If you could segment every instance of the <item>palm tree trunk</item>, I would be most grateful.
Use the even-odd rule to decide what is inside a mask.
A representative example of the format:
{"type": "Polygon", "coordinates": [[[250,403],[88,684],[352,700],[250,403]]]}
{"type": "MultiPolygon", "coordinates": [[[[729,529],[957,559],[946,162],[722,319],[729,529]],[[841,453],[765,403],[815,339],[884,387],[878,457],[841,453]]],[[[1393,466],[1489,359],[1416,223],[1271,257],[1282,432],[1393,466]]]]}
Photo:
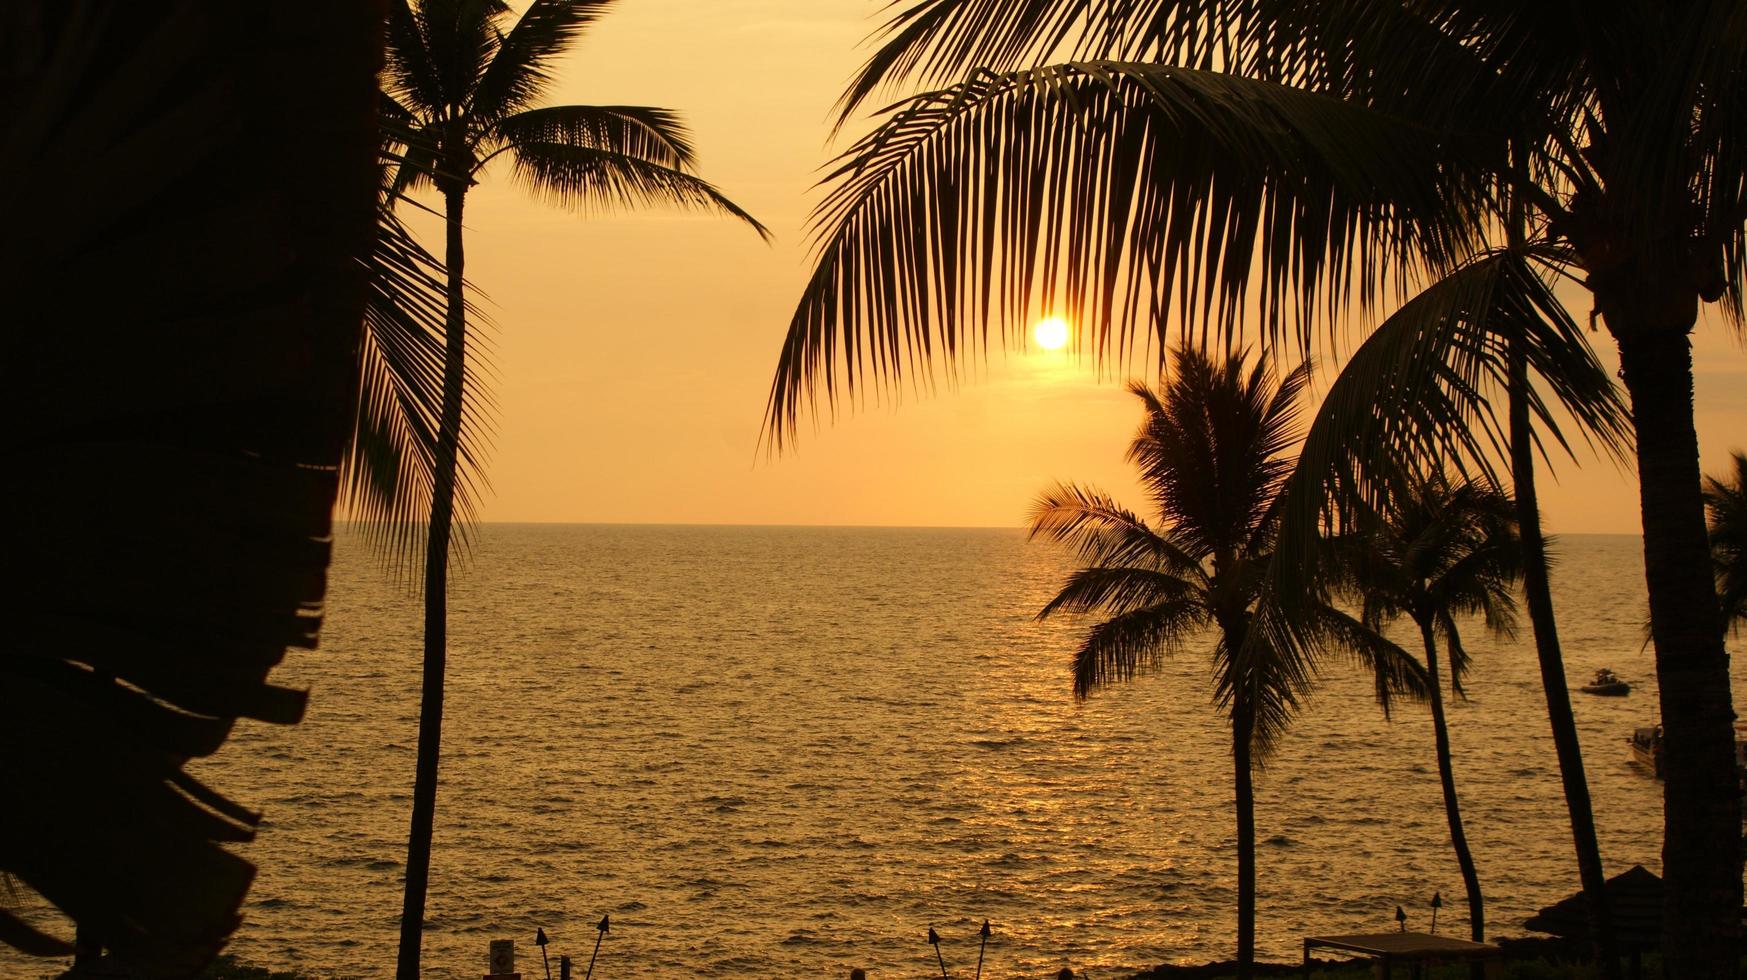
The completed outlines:
{"type": "Polygon", "coordinates": [[[1536,647],[1547,710],[1569,816],[1594,952],[1604,980],[1620,980],[1620,960],[1605,890],[1605,879],[1582,755],[1572,709],[1550,593],[1546,552],[1540,524],[1529,416],[1526,363],[1520,339],[1512,339],[1509,405],[1510,444],[1515,508],[1523,560],[1523,586],[1536,647]]]}
{"type": "Polygon", "coordinates": [[[1636,436],[1645,563],[1664,735],[1664,879],[1663,946],[1667,975],[1698,980],[1736,976],[1742,901],[1741,797],[1734,756],[1733,711],[1728,658],[1723,646],[1703,509],[1697,439],[1693,421],[1693,383],[1691,353],[1686,330],[1633,321],[1602,307],[1619,345],[1623,375],[1630,394],[1636,436]]]}
{"type": "Polygon", "coordinates": [[[1480,884],[1462,824],[1454,777],[1441,689],[1436,642],[1430,617],[1420,620],[1416,618],[1420,627],[1425,648],[1431,687],[1431,706],[1438,767],[1452,844],[1464,882],[1469,910],[1471,938],[1476,942],[1484,942],[1484,908],[1480,884]]]}
{"type": "Polygon", "coordinates": [[[465,188],[445,190],[447,298],[445,373],[426,552],[423,596],[425,611],[422,691],[412,812],[409,834],[396,980],[418,980],[436,798],[446,671],[446,582],[459,451],[466,338],[462,220],[465,188]]]}
{"type": "Polygon", "coordinates": [[[1237,980],[1250,980],[1253,974],[1256,916],[1254,802],[1252,778],[1252,745],[1253,725],[1252,710],[1247,703],[1234,704],[1232,719],[1237,831],[1238,872],[1237,889],[1238,911],[1236,973],[1237,980]]]}

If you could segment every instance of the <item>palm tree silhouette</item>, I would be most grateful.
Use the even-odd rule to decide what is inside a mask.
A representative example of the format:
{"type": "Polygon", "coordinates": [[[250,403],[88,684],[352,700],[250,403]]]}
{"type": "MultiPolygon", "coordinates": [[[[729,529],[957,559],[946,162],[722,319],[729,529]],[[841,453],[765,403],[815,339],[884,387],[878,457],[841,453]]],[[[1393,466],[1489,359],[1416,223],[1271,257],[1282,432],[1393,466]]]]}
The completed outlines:
{"type": "MultiPolygon", "coordinates": [[[[1091,627],[1073,659],[1074,694],[1082,698],[1109,681],[1124,681],[1184,647],[1204,628],[1214,630],[1215,697],[1230,717],[1234,766],[1238,864],[1237,974],[1248,978],[1253,968],[1255,916],[1255,845],[1252,773],[1282,734],[1315,674],[1314,649],[1279,649],[1250,635],[1275,532],[1278,495],[1294,463],[1287,452],[1296,439],[1297,400],[1310,374],[1306,364],[1276,383],[1263,357],[1249,368],[1243,354],[1217,364],[1187,347],[1174,355],[1175,373],[1158,393],[1138,381],[1129,387],[1145,406],[1146,418],[1129,451],[1161,521],[1153,527],[1099,491],[1064,484],[1040,498],[1031,520],[1031,536],[1068,544],[1084,564],[1038,615],[1102,613],[1107,618],[1091,627]]],[[[1325,603],[1305,610],[1305,622],[1329,647],[1355,656],[1371,669],[1385,710],[1396,693],[1423,694],[1425,682],[1411,657],[1354,618],[1325,603]]]]}
{"type": "MultiPolygon", "coordinates": [[[[1618,965],[1590,799],[1552,607],[1534,478],[1535,454],[1547,443],[1573,451],[1564,428],[1544,397],[1546,393],[1569,412],[1581,436],[1619,460],[1629,456],[1630,422],[1620,392],[1529,256],[1548,250],[1545,243],[1534,242],[1490,251],[1454,270],[1387,317],[1353,353],[1318,408],[1297,467],[1283,495],[1280,540],[1269,579],[1279,607],[1290,610],[1299,579],[1313,578],[1325,519],[1331,512],[1344,527],[1392,494],[1413,488],[1423,459],[1467,458],[1492,480],[1500,463],[1508,461],[1523,557],[1523,583],[1579,869],[1591,917],[1590,932],[1604,976],[1617,976],[1618,965]],[[1507,420],[1498,419],[1494,404],[1507,402],[1507,420]]],[[[1289,643],[1292,626],[1288,617],[1276,630],[1289,643]]]]}
{"type": "Polygon", "coordinates": [[[1747,455],[1737,450],[1732,456],[1733,472],[1725,477],[1707,477],[1705,491],[1713,565],[1724,616],[1724,630],[1737,629],[1747,621],[1747,455]]]}
{"type": "Polygon", "coordinates": [[[397,975],[402,980],[417,980],[435,798],[446,659],[446,586],[463,418],[467,336],[463,226],[466,194],[496,159],[507,156],[521,181],[547,198],[575,208],[655,203],[713,210],[740,219],[767,237],[765,229],[708,183],[690,173],[694,155],[683,127],[669,110],[637,106],[535,106],[551,81],[550,66],[610,5],[610,0],[534,0],[507,32],[500,25],[510,12],[503,0],[389,0],[384,100],[389,114],[404,121],[410,136],[395,191],[433,187],[444,200],[446,287],[442,398],[439,412],[424,559],[424,663],[418,751],[397,975]]]}
{"type": "Polygon", "coordinates": [[[1708,564],[1687,340],[1702,302],[1715,302],[1739,331],[1747,271],[1747,154],[1739,149],[1747,110],[1747,10],[1734,0],[1605,3],[1573,14],[1560,5],[1412,4],[1347,0],[1291,5],[1259,0],[996,4],[984,0],[926,0],[896,12],[888,36],[843,99],[846,114],[887,83],[916,77],[945,86],[896,105],[845,154],[820,211],[820,258],[791,322],[767,410],[776,441],[793,432],[805,392],[872,375],[889,383],[907,368],[979,344],[984,320],[1000,314],[1008,330],[1040,295],[1073,312],[1098,351],[1125,352],[1139,329],[1173,311],[1231,334],[1253,312],[1271,332],[1310,341],[1319,323],[1335,323],[1351,301],[1375,306],[1400,288],[1472,260],[1515,209],[1548,253],[1533,262],[1584,283],[1619,350],[1636,445],[1648,591],[1671,770],[1665,784],[1666,951],[1681,976],[1718,976],[1734,970],[1742,901],[1740,799],[1733,771],[1732,700],[1708,564]]]}
{"type": "Polygon", "coordinates": [[[1423,646],[1440,780],[1451,838],[1467,894],[1472,939],[1484,940],[1484,903],[1479,879],[1462,823],[1450,749],[1438,648],[1440,638],[1447,652],[1451,689],[1461,695],[1461,681],[1470,664],[1456,617],[1479,614],[1495,633],[1509,636],[1514,629],[1514,589],[1521,560],[1510,503],[1502,494],[1469,481],[1453,483],[1439,473],[1416,481],[1389,501],[1383,513],[1362,522],[1365,529],[1344,542],[1349,589],[1361,600],[1365,624],[1378,631],[1402,614],[1416,623],[1423,646]]]}

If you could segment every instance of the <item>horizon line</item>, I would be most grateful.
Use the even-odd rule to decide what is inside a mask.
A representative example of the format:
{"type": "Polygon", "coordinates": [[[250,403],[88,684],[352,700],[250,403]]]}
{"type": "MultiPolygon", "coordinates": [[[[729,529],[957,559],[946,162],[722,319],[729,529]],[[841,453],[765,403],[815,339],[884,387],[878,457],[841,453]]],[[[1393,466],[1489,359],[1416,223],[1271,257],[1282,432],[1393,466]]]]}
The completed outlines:
{"type": "MultiPolygon", "coordinates": [[[[795,529],[888,530],[1002,530],[1027,531],[1026,527],[1019,525],[981,524],[958,524],[794,523],[709,521],[557,520],[524,520],[486,520],[467,522],[472,526],[580,526],[603,527],[661,527],[795,529]]],[[[1642,537],[1642,531],[1608,531],[1574,530],[1546,532],[1550,538],[1575,535],[1594,536],[1642,537]]],[[[350,518],[335,518],[334,525],[349,527],[374,523],[350,518]]]]}

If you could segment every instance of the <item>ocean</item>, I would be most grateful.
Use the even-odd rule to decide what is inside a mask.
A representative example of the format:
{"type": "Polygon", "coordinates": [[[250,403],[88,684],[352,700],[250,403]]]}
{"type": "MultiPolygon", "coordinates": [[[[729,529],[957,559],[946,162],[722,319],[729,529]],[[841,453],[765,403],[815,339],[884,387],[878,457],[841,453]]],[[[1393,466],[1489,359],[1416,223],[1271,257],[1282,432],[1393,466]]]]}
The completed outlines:
{"type": "MultiPolygon", "coordinates": [[[[536,927],[583,972],[606,914],[595,977],[842,977],[858,965],[876,979],[938,976],[931,926],[952,976],[973,974],[983,920],[991,922],[984,977],[1049,977],[1065,965],[1103,979],[1155,964],[1226,959],[1233,955],[1235,858],[1229,731],[1212,701],[1208,644],[1193,644],[1158,672],[1075,701],[1067,666],[1084,624],[1033,619],[1071,566],[1066,555],[1009,530],[491,524],[482,527],[452,589],[448,703],[424,959],[432,979],[482,976],[491,939],[516,939],[523,976],[543,977],[536,927]]],[[[242,851],[261,868],[231,950],[247,961],[328,976],[383,977],[393,974],[420,685],[420,604],[355,535],[340,539],[320,651],[292,654],[275,679],[313,691],[308,720],[292,729],[244,723],[218,756],[193,767],[210,784],[267,815],[257,840],[242,851]]],[[[1449,844],[1426,707],[1401,703],[1386,721],[1358,670],[1334,657],[1318,690],[1258,778],[1259,948],[1265,959],[1296,960],[1303,935],[1393,929],[1397,904],[1414,930],[1430,927],[1432,895],[1443,895],[1438,931],[1466,936],[1464,889],[1449,844]]],[[[1524,935],[1521,920],[1579,887],[1526,614],[1518,638],[1493,638],[1476,623],[1463,635],[1475,657],[1465,699],[1449,703],[1457,782],[1486,900],[1490,937],[1524,935]]],[[[1658,720],[1638,538],[1627,536],[1571,536],[1555,541],[1554,594],[1572,686],[1609,666],[1635,687],[1625,699],[1573,695],[1608,874],[1639,864],[1660,872],[1661,786],[1629,759],[1629,732],[1658,720]]],[[[0,975],[41,976],[53,968],[4,952],[0,975]]]]}

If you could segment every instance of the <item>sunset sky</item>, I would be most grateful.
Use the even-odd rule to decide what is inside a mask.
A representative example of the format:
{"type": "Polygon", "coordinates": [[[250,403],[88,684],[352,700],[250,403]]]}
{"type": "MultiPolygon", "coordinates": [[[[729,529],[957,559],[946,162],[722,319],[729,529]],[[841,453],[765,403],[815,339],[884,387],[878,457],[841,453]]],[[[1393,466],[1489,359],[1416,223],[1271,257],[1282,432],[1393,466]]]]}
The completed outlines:
{"type": "MultiPolygon", "coordinates": [[[[1141,509],[1145,504],[1121,459],[1139,414],[1117,375],[1103,377],[1068,353],[995,353],[976,377],[953,389],[862,408],[802,432],[798,446],[773,459],[759,451],[762,411],[777,352],[809,265],[806,216],[820,169],[837,149],[828,142],[833,101],[870,50],[865,41],[880,23],[881,0],[623,0],[561,64],[548,103],[646,104],[678,110],[692,129],[703,175],[771,228],[776,240],[767,246],[745,227],[719,218],[660,211],[582,215],[544,205],[516,183],[505,160],[467,198],[467,276],[489,296],[498,413],[481,516],[489,521],[1018,526],[1037,492],[1062,479],[1096,483],[1141,509]]],[[[1719,472],[1730,448],[1747,446],[1747,355],[1714,315],[1697,328],[1698,426],[1705,468],[1719,472]]],[[[1607,462],[1586,456],[1560,465],[1542,495],[1552,531],[1636,532],[1638,520],[1634,481],[1607,462]]],[[[1615,354],[1603,333],[1590,335],[1611,364],[1615,354]]]]}

